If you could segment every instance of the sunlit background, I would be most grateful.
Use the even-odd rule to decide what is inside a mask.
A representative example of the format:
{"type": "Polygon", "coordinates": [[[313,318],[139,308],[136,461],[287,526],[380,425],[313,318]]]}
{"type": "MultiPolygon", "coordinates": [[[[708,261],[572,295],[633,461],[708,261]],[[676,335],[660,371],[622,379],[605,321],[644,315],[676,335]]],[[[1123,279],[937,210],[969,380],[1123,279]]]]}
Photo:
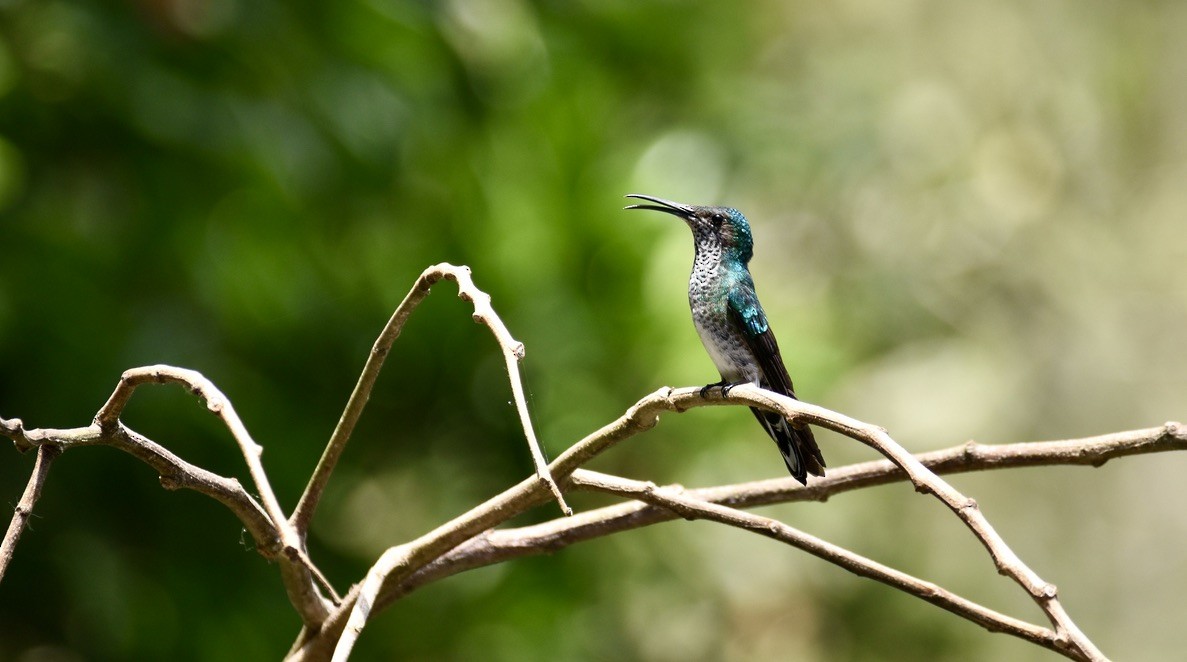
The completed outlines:
{"type": "MultiPolygon", "coordinates": [[[[0,4],[0,412],[37,428],[86,425],[126,367],[164,362],[201,370],[230,396],[259,442],[282,504],[294,505],[378,331],[423,267],[442,261],[468,265],[526,351],[527,382],[540,438],[553,456],[660,385],[700,385],[718,378],[691,325],[684,290],[693,250],[687,228],[669,216],[620,211],[628,191],[737,207],[751,218],[757,245],[752,271],[802,398],[884,426],[910,449],[1085,436],[1187,419],[1187,4],[1179,2],[653,2],[149,0],[116,3],[4,0],[0,4]]],[[[357,658],[425,660],[1047,660],[1051,655],[770,541],[708,523],[677,522],[461,575],[423,589],[381,615],[361,637],[357,658]]],[[[163,492],[151,470],[115,450],[74,450],[61,458],[0,592],[0,658],[18,660],[279,659],[300,628],[276,574],[222,506],[193,493],[163,492]]],[[[408,322],[315,522],[311,553],[343,591],[384,548],[424,532],[528,474],[530,466],[496,345],[444,283],[408,322]]],[[[1102,468],[1044,468],[955,477],[1041,577],[1059,585],[1068,611],[1107,654],[1121,660],[1173,659],[1187,646],[1185,457],[1166,455],[1121,459],[1102,468]]],[[[940,505],[899,485],[761,512],[1038,623],[1041,615],[940,505]]],[[[785,475],[778,453],[744,409],[714,407],[671,417],[591,467],[643,479],[697,486],[785,475]]],[[[246,478],[228,434],[181,388],[140,391],[124,420],[197,465],[246,478]]],[[[0,478],[5,505],[15,505],[34,458],[4,450],[0,478]]],[[[831,467],[874,457],[852,441],[819,433],[831,467]]],[[[557,516],[548,506],[522,522],[557,516]]],[[[605,502],[575,495],[581,509],[605,502]]]]}

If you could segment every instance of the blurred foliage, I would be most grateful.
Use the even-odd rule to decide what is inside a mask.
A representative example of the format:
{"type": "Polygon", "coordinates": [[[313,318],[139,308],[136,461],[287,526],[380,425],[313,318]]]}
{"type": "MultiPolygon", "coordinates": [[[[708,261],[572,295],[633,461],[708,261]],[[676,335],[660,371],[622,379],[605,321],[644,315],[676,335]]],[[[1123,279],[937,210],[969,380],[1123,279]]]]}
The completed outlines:
{"type": "MultiPolygon", "coordinates": [[[[281,501],[294,504],[381,325],[425,265],[467,263],[527,352],[528,381],[541,438],[553,455],[654,388],[716,380],[689,321],[683,289],[692,253],[687,230],[671,219],[619,212],[627,191],[743,208],[759,242],[752,268],[802,398],[884,425],[911,449],[1104,433],[1187,417],[1187,113],[1187,4],[1172,2],[781,2],[735,3],[344,0],[330,3],[229,0],[2,1],[0,20],[0,412],[46,428],[85,425],[127,367],[162,362],[201,370],[230,396],[259,441],[281,501]]],[[[1050,659],[1049,655],[764,540],[704,523],[674,523],[466,574],[420,591],[382,615],[360,640],[359,659],[461,660],[1050,659]]],[[[278,659],[299,629],[277,577],[221,506],[190,493],[163,493],[151,472],[118,452],[87,448],[62,457],[0,593],[0,659],[278,659]]],[[[423,532],[527,474],[530,468],[495,344],[443,283],[408,323],[315,523],[313,555],[341,588],[358,579],[382,548],[423,532]]],[[[1100,469],[1040,469],[957,478],[1040,575],[1062,586],[1068,610],[1107,653],[1128,659],[1169,659],[1183,649],[1184,458],[1131,458],[1100,469]]],[[[816,533],[1029,618],[1042,617],[991,565],[950,515],[901,486],[768,511],[816,533]]],[[[699,485],[783,475],[782,462],[745,411],[714,408],[675,417],[597,462],[596,467],[663,482],[699,485]]],[[[222,473],[245,476],[227,433],[179,388],[140,392],[124,420],[192,461],[222,473]]],[[[33,459],[10,453],[0,467],[7,504],[17,501],[33,459]]],[[[848,440],[820,435],[832,466],[871,457],[848,440]]]]}

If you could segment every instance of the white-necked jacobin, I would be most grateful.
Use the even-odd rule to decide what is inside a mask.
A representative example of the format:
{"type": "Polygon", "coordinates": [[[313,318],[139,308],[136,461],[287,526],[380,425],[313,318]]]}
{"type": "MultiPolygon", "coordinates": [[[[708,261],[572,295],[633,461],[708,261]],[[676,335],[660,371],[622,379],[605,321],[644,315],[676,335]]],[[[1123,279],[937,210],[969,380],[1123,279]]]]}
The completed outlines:
{"type": "MultiPolygon", "coordinates": [[[[655,204],[635,204],[625,208],[661,211],[682,218],[693,232],[695,253],[688,291],[693,320],[701,340],[721,376],[722,381],[703,387],[702,397],[713,387],[721,387],[725,396],[734,385],[749,383],[794,398],[793,385],[785,367],[774,335],[758,299],[748,265],[753,253],[753,240],[748,220],[735,208],[687,205],[647,195],[629,194],[627,198],[638,198],[655,204]]],[[[752,412],[777,445],[792,476],[805,485],[807,473],[823,477],[825,462],[810,429],[806,424],[792,422],[780,415],[752,408],[752,412]]]]}

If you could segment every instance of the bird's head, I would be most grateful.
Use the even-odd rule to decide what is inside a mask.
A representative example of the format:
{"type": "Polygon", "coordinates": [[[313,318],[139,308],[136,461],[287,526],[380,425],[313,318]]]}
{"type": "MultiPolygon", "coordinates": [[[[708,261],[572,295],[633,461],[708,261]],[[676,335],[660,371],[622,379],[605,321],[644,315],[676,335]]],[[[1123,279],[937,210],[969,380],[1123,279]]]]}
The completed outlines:
{"type": "Polygon", "coordinates": [[[698,206],[683,204],[648,195],[636,194],[629,194],[625,197],[643,200],[654,204],[635,204],[627,206],[626,209],[639,209],[659,211],[674,215],[685,221],[694,234],[694,239],[698,246],[720,247],[724,255],[747,263],[751,259],[753,248],[753,241],[748,221],[739,210],[730,207],[698,206]]]}

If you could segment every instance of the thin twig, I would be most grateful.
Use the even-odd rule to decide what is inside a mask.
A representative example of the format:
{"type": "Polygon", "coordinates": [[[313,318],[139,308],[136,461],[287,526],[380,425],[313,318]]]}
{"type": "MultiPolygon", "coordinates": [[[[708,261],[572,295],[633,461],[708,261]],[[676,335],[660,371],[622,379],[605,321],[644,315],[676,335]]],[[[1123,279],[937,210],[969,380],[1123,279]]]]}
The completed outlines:
{"type": "Polygon", "coordinates": [[[47,477],[49,468],[52,462],[61,452],[61,448],[53,445],[44,445],[38,448],[36,461],[26,488],[14,511],[12,519],[0,547],[0,581],[2,581],[13,556],[16,545],[26,527],[35,505],[40,496],[47,477]]]}
{"type": "Polygon", "coordinates": [[[445,277],[456,282],[459,289],[459,297],[472,303],[475,311],[473,315],[474,322],[486,325],[495,337],[503,353],[507,372],[521,426],[527,439],[538,479],[547,487],[565,515],[570,516],[574,513],[564,500],[561,490],[552,477],[546,460],[536,436],[530,416],[520,373],[519,363],[524,358],[525,350],[523,343],[515,340],[491,306],[491,297],[474,286],[469,267],[460,267],[446,272],[445,277]]]}
{"type": "Polygon", "coordinates": [[[535,463],[538,478],[548,489],[566,514],[572,514],[545,463],[529,417],[518,372],[518,360],[523,357],[523,345],[514,339],[490,306],[490,296],[473,286],[469,268],[442,263],[425,269],[395,311],[375,342],[345,409],[327,445],[291,518],[296,529],[304,536],[330,477],[362,413],[386,358],[412,312],[427,295],[432,286],[444,278],[457,282],[459,289],[459,297],[474,304],[474,321],[488,325],[504,353],[513,392],[525,434],[535,463]]]}

